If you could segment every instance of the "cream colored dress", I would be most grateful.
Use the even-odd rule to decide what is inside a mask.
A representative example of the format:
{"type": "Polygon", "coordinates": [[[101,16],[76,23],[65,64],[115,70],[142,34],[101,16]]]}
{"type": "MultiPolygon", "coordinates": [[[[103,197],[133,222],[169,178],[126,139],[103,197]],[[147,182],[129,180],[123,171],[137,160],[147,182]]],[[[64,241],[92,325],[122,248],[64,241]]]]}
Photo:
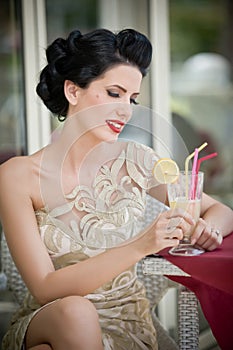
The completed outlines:
{"type": "MultiPolygon", "coordinates": [[[[94,181],[92,189],[82,186],[78,186],[67,196],[65,204],[52,210],[45,209],[35,212],[41,237],[50,255],[56,269],[79,262],[115,246],[136,235],[140,230],[144,214],[147,189],[155,185],[151,170],[157,158],[153,150],[141,145],[129,142],[118,158],[112,163],[111,167],[103,166],[94,181]],[[74,219],[70,219],[70,225],[65,224],[60,218],[73,210],[77,210],[84,213],[79,222],[74,219]],[[119,173],[123,166],[127,171],[127,175],[119,179],[119,173]]],[[[156,332],[153,326],[149,308],[149,303],[145,296],[145,290],[142,284],[137,280],[135,267],[124,272],[92,293],[85,296],[95,305],[99,315],[99,319],[102,330],[102,337],[105,350],[157,350],[156,332]]],[[[32,296],[28,292],[23,303],[13,318],[11,326],[3,341],[3,350],[18,350],[22,349],[25,333],[31,318],[41,309],[32,296]]]]}

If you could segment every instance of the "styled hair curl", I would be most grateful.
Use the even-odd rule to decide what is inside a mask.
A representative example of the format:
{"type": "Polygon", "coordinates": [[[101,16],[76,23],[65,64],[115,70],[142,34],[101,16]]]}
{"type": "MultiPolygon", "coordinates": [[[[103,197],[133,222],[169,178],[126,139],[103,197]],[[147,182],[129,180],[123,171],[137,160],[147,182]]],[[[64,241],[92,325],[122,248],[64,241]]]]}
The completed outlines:
{"type": "Polygon", "coordinates": [[[46,50],[47,64],[41,72],[39,82],[36,88],[36,92],[50,111],[57,116],[60,121],[65,120],[67,115],[68,105],[69,105],[64,93],[64,84],[65,80],[70,80],[78,86],[82,88],[88,88],[89,84],[108,70],[114,66],[121,64],[129,64],[137,67],[144,78],[151,61],[152,53],[152,45],[145,35],[132,29],[125,29],[115,34],[109,30],[105,29],[98,29],[82,35],[79,30],[75,30],[70,33],[67,39],[58,38],[49,45],[46,50]]]}

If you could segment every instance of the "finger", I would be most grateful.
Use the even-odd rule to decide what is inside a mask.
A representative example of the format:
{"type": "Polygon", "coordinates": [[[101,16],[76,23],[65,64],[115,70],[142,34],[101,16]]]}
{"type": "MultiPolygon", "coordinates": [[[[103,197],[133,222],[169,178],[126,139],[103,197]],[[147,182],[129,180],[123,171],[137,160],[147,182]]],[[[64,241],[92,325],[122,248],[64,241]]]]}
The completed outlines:
{"type": "Polygon", "coordinates": [[[203,236],[203,232],[205,231],[207,223],[202,219],[200,218],[197,222],[193,231],[191,239],[191,244],[197,244],[195,243],[202,245],[206,240],[205,236],[204,238],[203,236]]]}
{"type": "Polygon", "coordinates": [[[217,231],[213,229],[209,229],[210,233],[208,234],[208,238],[206,240],[203,244],[203,248],[210,251],[215,249],[219,246],[220,246],[223,240],[223,238],[221,234],[217,231]]]}
{"type": "Polygon", "coordinates": [[[219,231],[212,228],[203,219],[199,219],[196,226],[192,236],[191,242],[192,244],[196,244],[202,247],[207,250],[212,250],[214,249],[222,243],[222,236],[219,231]]]}
{"type": "Polygon", "coordinates": [[[171,210],[170,210],[166,212],[167,217],[168,219],[175,218],[179,218],[183,219],[189,223],[190,225],[194,225],[195,223],[194,219],[193,218],[188,212],[189,211],[184,211],[184,210],[180,208],[176,208],[171,210]]]}
{"type": "Polygon", "coordinates": [[[218,229],[211,228],[211,233],[213,236],[214,234],[218,242],[219,243],[221,244],[223,240],[223,236],[222,235],[218,229]]]}
{"type": "Polygon", "coordinates": [[[215,243],[216,244],[212,244],[209,246],[208,244],[205,249],[204,247],[202,248],[208,251],[211,251],[216,249],[219,245],[215,243]]]}
{"type": "Polygon", "coordinates": [[[174,239],[181,240],[183,237],[183,232],[181,228],[175,226],[173,227],[167,227],[165,238],[166,239],[174,239]]]}
{"type": "Polygon", "coordinates": [[[211,251],[212,251],[219,247],[222,243],[222,241],[218,241],[217,243],[212,244],[206,248],[206,250],[211,251]]]}
{"type": "Polygon", "coordinates": [[[182,218],[178,217],[179,218],[173,218],[168,220],[168,229],[171,228],[176,227],[181,229],[184,235],[185,234],[186,234],[192,230],[193,226],[182,218]]]}
{"type": "Polygon", "coordinates": [[[180,240],[176,238],[174,238],[170,239],[172,238],[168,238],[165,240],[165,244],[164,248],[169,247],[174,247],[179,245],[180,241],[180,240]]]}

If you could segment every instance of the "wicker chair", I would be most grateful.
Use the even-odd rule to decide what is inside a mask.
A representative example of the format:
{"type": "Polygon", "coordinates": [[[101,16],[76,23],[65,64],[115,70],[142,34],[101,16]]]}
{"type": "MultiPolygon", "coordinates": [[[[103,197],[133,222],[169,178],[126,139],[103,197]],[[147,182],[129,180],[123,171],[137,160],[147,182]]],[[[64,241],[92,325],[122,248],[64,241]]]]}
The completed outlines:
{"type": "MultiPolygon", "coordinates": [[[[197,301],[195,295],[191,292],[166,278],[163,274],[168,274],[169,270],[173,274],[184,274],[184,272],[160,257],[158,258],[152,257],[153,261],[149,258],[144,259],[138,263],[137,268],[138,278],[143,281],[146,288],[148,298],[150,302],[152,315],[154,324],[157,331],[158,342],[160,350],[174,350],[178,348],[182,350],[191,349],[198,349],[198,341],[199,329],[198,320],[197,301]],[[170,287],[179,287],[179,300],[178,307],[179,311],[178,315],[179,321],[179,348],[175,341],[171,338],[160,322],[155,313],[155,308],[170,287]]],[[[10,291],[13,295],[17,304],[21,304],[27,289],[11,257],[4,235],[2,233],[1,246],[1,253],[2,273],[0,273],[0,278],[1,290],[4,287],[10,291]]],[[[144,225],[148,225],[162,210],[166,210],[165,206],[148,196],[148,199],[144,225]]]]}

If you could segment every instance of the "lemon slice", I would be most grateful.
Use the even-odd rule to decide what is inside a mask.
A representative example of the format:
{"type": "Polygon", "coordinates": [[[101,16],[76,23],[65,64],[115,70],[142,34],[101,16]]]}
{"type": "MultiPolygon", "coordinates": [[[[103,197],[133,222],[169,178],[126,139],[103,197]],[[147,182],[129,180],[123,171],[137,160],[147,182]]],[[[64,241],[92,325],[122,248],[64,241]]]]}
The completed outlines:
{"type": "Polygon", "coordinates": [[[156,162],[154,167],[153,170],[153,175],[158,182],[162,184],[167,184],[172,183],[176,181],[179,175],[179,168],[176,162],[173,160],[169,158],[161,158],[156,162]]]}

